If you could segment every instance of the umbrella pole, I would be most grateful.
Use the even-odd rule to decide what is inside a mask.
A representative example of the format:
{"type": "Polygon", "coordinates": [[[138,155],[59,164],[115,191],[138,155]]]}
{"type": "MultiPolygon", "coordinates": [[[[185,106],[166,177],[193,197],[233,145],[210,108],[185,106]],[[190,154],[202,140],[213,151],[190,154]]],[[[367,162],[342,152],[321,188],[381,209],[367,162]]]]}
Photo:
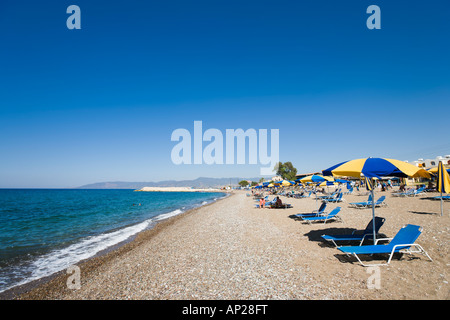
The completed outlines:
{"type": "Polygon", "coordinates": [[[441,190],[441,197],[440,202],[441,212],[441,216],[443,216],[443,197],[442,188],[441,190]]]}
{"type": "Polygon", "coordinates": [[[314,192],[315,196],[316,200],[315,198],[316,204],[316,208],[318,212],[319,207],[318,209],[317,200],[317,198],[316,185],[314,185],[314,192]]]}
{"type": "Polygon", "coordinates": [[[371,191],[372,197],[372,207],[373,223],[373,237],[374,245],[376,240],[376,236],[375,217],[375,202],[373,186],[371,191]]]}

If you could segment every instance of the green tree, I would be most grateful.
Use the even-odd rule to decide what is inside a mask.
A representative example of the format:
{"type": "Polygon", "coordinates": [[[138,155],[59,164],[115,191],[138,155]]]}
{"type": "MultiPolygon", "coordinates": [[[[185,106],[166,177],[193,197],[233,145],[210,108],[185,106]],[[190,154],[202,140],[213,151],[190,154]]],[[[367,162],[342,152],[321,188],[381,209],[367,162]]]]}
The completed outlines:
{"type": "Polygon", "coordinates": [[[293,166],[291,162],[284,162],[286,163],[279,162],[275,167],[274,169],[276,170],[276,174],[280,176],[284,179],[289,180],[294,180],[296,176],[297,172],[297,169],[293,166]]]}
{"type": "Polygon", "coordinates": [[[244,180],[243,180],[238,183],[241,187],[245,187],[249,184],[248,181],[244,180]]]}

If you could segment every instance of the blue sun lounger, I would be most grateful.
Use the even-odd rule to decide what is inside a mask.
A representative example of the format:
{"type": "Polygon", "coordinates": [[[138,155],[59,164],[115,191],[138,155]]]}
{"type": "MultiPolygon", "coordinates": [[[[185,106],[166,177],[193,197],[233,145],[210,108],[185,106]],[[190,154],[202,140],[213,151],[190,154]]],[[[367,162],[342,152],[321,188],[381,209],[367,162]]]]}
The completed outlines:
{"type": "Polygon", "coordinates": [[[420,226],[408,224],[400,229],[399,231],[393,239],[377,239],[375,245],[359,246],[348,246],[338,247],[338,250],[348,255],[352,255],[364,266],[379,266],[388,265],[393,257],[394,253],[403,252],[410,254],[415,253],[421,253],[427,256],[432,261],[430,257],[420,245],[415,243],[416,240],[422,232],[422,228],[420,226]],[[372,255],[375,254],[387,254],[389,255],[387,263],[377,264],[364,264],[359,257],[359,255],[372,255]],[[379,240],[391,240],[388,244],[376,245],[379,240]],[[412,246],[417,250],[410,250],[412,246]]]}
{"type": "Polygon", "coordinates": [[[296,198],[309,198],[311,196],[312,192],[313,191],[309,191],[308,195],[307,196],[304,194],[301,195],[296,198]]]}
{"type": "Polygon", "coordinates": [[[341,202],[342,200],[342,193],[340,193],[334,198],[328,198],[322,199],[322,201],[329,202],[341,202]]]}
{"type": "Polygon", "coordinates": [[[422,187],[420,188],[416,190],[415,189],[412,195],[409,195],[414,197],[420,194],[425,193],[425,187],[422,187]]]}
{"type": "MultiPolygon", "coordinates": [[[[366,202],[356,203],[352,203],[353,207],[358,208],[367,208],[372,207],[372,201],[368,201],[366,202]]],[[[381,196],[375,203],[375,207],[378,207],[383,205],[386,206],[386,203],[384,202],[386,198],[385,196],[381,196]]]]}
{"type": "Polygon", "coordinates": [[[344,192],[344,194],[352,194],[354,189],[352,186],[349,190],[348,188],[348,191],[344,192]]]}
{"type": "Polygon", "coordinates": [[[392,193],[392,196],[397,197],[402,197],[406,196],[413,195],[414,191],[412,188],[411,190],[409,190],[405,192],[396,192],[392,193]]]}
{"type": "Polygon", "coordinates": [[[388,205],[384,202],[386,198],[385,196],[381,196],[375,203],[375,207],[383,206],[387,206],[388,205]]]}
{"type": "MultiPolygon", "coordinates": [[[[372,218],[366,228],[362,232],[357,230],[353,231],[352,234],[342,235],[322,235],[322,238],[327,241],[332,242],[337,248],[338,246],[336,242],[345,241],[360,241],[360,245],[367,239],[372,240],[373,232],[373,220],[372,218]]],[[[377,236],[379,230],[384,223],[386,218],[379,217],[375,217],[375,232],[377,236]]]]}
{"type": "Polygon", "coordinates": [[[360,206],[365,205],[370,202],[371,204],[372,200],[372,194],[369,194],[367,201],[360,202],[350,203],[348,204],[351,206],[355,206],[355,207],[359,205],[360,206]]]}
{"type": "Polygon", "coordinates": [[[413,189],[409,190],[406,192],[396,193],[392,193],[393,196],[405,197],[409,197],[411,196],[415,197],[417,195],[424,193],[425,187],[421,187],[418,189],[413,189]]]}
{"type": "Polygon", "coordinates": [[[328,195],[318,196],[316,194],[316,199],[319,200],[332,199],[336,197],[341,191],[341,189],[338,189],[338,190],[328,195]]]}
{"type": "Polygon", "coordinates": [[[305,221],[311,224],[311,222],[321,222],[323,221],[325,223],[330,220],[334,220],[343,222],[342,218],[337,215],[339,212],[341,208],[342,207],[338,207],[334,209],[327,215],[322,215],[314,217],[307,217],[303,218],[303,221],[305,221]]]}
{"type": "Polygon", "coordinates": [[[294,216],[297,218],[302,219],[306,217],[314,217],[322,215],[326,213],[325,208],[326,210],[327,203],[325,202],[323,202],[319,208],[318,210],[314,210],[310,213],[295,214],[294,216]]]}

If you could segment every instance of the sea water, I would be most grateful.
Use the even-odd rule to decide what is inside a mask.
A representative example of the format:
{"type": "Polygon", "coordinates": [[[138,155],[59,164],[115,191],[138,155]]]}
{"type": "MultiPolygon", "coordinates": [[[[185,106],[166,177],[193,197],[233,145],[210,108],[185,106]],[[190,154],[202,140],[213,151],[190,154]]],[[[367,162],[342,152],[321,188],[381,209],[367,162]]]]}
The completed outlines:
{"type": "Polygon", "coordinates": [[[44,277],[65,269],[81,260],[89,258],[104,250],[127,240],[143,230],[151,228],[157,221],[179,214],[188,210],[214,201],[226,195],[222,193],[198,192],[136,192],[132,190],[31,189],[0,189],[0,292],[15,286],[44,277]]]}

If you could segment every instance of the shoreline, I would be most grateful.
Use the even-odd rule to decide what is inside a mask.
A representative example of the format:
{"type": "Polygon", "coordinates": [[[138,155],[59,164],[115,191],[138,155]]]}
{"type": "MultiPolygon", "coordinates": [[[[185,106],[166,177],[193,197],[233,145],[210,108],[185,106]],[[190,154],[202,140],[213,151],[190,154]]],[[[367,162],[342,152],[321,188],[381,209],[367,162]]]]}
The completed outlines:
{"type": "Polygon", "coordinates": [[[200,188],[180,187],[143,187],[143,188],[135,190],[133,191],[138,192],[200,192],[225,193],[229,192],[229,191],[221,189],[205,188],[200,188]]]}
{"type": "MultiPolygon", "coordinates": [[[[293,204],[291,209],[256,209],[254,200],[243,192],[236,191],[230,196],[180,214],[159,223],[152,229],[139,233],[133,241],[103,256],[78,264],[81,270],[81,288],[77,290],[68,289],[66,283],[69,275],[62,273],[52,280],[16,297],[21,300],[250,300],[436,300],[450,300],[448,273],[448,258],[450,238],[450,203],[444,203],[444,216],[440,216],[440,203],[427,198],[433,194],[417,197],[405,198],[392,196],[392,192],[376,192],[376,197],[386,195],[387,206],[376,208],[376,216],[387,219],[379,233],[392,238],[404,224],[413,224],[423,227],[423,232],[416,242],[428,252],[433,261],[420,254],[395,256],[388,266],[380,267],[381,284],[378,289],[369,288],[370,273],[353,258],[345,256],[335,246],[324,242],[320,235],[327,234],[349,234],[356,230],[363,230],[372,218],[372,211],[368,209],[354,209],[349,203],[361,201],[360,194],[344,195],[344,202],[329,205],[329,210],[340,206],[342,221],[309,224],[294,218],[296,214],[310,212],[318,207],[314,198],[297,199],[280,196],[283,202],[293,204]]],[[[386,257],[382,256],[365,257],[369,263],[386,262],[386,257]]]]}
{"type": "MultiPolygon", "coordinates": [[[[152,226],[131,236],[127,239],[98,252],[93,256],[89,258],[81,260],[74,265],[80,267],[81,273],[85,276],[94,271],[101,265],[109,262],[132,250],[159,233],[172,224],[186,216],[193,213],[202,208],[207,207],[222,200],[232,197],[235,193],[227,192],[227,195],[209,203],[192,208],[186,211],[173,216],[154,221],[152,226]]],[[[67,279],[70,275],[66,273],[66,268],[47,276],[10,288],[0,293],[0,300],[46,300],[42,292],[49,293],[63,292],[68,290],[66,283],[67,279]]]]}

